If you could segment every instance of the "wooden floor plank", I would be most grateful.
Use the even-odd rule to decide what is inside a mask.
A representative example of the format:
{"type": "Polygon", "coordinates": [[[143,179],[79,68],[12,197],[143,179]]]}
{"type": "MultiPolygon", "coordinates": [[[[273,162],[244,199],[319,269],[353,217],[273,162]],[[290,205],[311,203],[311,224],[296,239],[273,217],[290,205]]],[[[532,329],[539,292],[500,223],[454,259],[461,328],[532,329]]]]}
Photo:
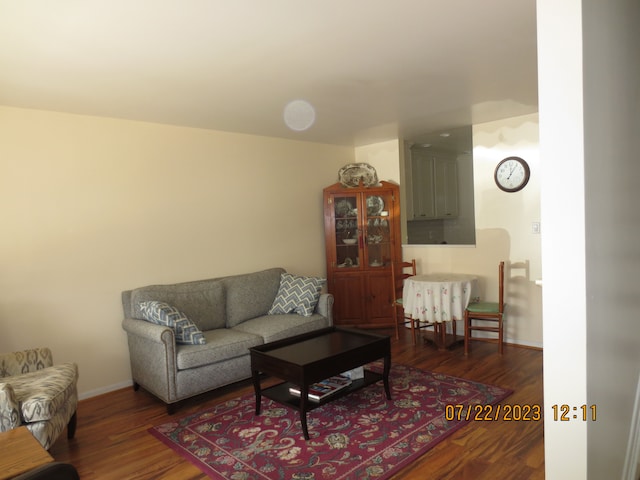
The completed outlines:
{"type": "MultiPolygon", "coordinates": [[[[252,392],[250,380],[185,401],[173,416],[167,415],[165,405],[143,390],[123,389],[81,401],[78,408],[78,424],[75,438],[69,441],[63,434],[49,451],[55,460],[74,464],[83,480],[161,479],[176,480],[201,480],[209,478],[193,465],[146,432],[148,428],[212,406],[222,401],[252,392]]],[[[396,475],[393,480],[417,478],[492,480],[498,478],[524,480],[540,480],[544,478],[543,421],[505,421],[500,418],[494,421],[473,422],[459,430],[396,475]]],[[[379,332],[392,335],[392,362],[513,389],[514,393],[501,403],[512,405],[543,405],[542,354],[540,350],[507,345],[503,356],[498,355],[496,345],[475,341],[470,355],[465,358],[462,347],[443,352],[423,344],[413,345],[407,331],[400,340],[395,340],[395,335],[391,330],[379,332]]]]}

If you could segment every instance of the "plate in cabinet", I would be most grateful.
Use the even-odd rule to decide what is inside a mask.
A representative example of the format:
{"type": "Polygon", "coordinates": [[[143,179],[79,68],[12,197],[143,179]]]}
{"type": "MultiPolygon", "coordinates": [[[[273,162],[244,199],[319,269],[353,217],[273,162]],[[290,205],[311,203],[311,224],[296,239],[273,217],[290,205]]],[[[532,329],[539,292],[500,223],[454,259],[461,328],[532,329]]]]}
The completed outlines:
{"type": "Polygon", "coordinates": [[[336,215],[340,217],[349,217],[353,216],[353,217],[357,216],[357,211],[348,200],[344,199],[336,202],[335,209],[336,215]]]}
{"type": "Polygon", "coordinates": [[[384,207],[384,202],[381,196],[368,196],[366,200],[367,208],[367,216],[375,216],[380,215],[384,207]]]}

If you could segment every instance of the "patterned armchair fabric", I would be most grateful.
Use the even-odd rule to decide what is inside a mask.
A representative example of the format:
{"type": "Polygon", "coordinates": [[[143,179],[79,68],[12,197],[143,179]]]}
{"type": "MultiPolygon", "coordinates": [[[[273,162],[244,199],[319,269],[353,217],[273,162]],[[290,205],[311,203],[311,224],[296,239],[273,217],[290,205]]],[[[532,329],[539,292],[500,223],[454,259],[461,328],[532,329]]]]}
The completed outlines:
{"type": "Polygon", "coordinates": [[[68,427],[68,437],[72,438],[75,433],[78,371],[76,363],[69,363],[54,365],[50,348],[38,348],[12,353],[0,354],[0,431],[4,431],[25,425],[45,449],[49,448],[67,425],[68,427]]]}
{"type": "Polygon", "coordinates": [[[0,353],[0,377],[14,376],[39,370],[53,365],[52,352],[47,348],[37,348],[34,349],[4,354],[0,353]]]}

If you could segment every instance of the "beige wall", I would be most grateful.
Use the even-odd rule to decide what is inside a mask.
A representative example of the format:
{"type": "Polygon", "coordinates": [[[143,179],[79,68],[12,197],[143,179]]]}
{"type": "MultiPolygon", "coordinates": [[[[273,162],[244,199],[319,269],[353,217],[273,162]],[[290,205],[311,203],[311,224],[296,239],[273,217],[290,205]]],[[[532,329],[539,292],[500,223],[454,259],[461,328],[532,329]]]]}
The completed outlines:
{"type": "MultiPolygon", "coordinates": [[[[500,260],[506,260],[506,292],[508,305],[507,341],[525,345],[542,347],[542,313],[541,288],[534,282],[541,278],[541,235],[532,234],[532,222],[540,222],[540,198],[538,138],[538,115],[528,115],[473,126],[474,160],[474,192],[476,235],[476,245],[471,247],[431,245],[427,246],[404,245],[403,258],[416,258],[421,272],[442,271],[475,273],[481,278],[480,287],[484,298],[497,300],[497,266],[500,260]],[[521,156],[531,167],[531,179],[523,191],[515,193],[504,193],[494,183],[494,169],[498,162],[508,156],[521,156]]],[[[390,141],[356,148],[356,161],[369,163],[375,167],[381,180],[389,180],[401,183],[402,173],[400,169],[402,153],[401,141],[390,141]]]]}
{"type": "MultiPolygon", "coordinates": [[[[540,222],[540,205],[538,116],[533,114],[473,126],[474,160],[474,192],[476,235],[476,246],[430,245],[426,246],[404,245],[403,258],[416,258],[421,272],[464,272],[477,274],[481,278],[480,287],[484,298],[497,300],[497,264],[503,259],[507,264],[505,285],[508,305],[506,328],[507,341],[525,345],[542,347],[542,313],[541,288],[534,282],[541,278],[541,235],[532,234],[532,222],[540,222]],[[494,183],[494,169],[498,162],[508,156],[520,156],[527,161],[531,169],[531,179],[525,189],[516,193],[504,193],[494,183]]],[[[356,161],[369,163],[377,169],[379,179],[400,182],[403,175],[400,169],[402,153],[401,141],[390,141],[356,148],[356,161]]]]}
{"type": "MultiPolygon", "coordinates": [[[[252,271],[277,265],[297,274],[325,275],[321,188],[337,181],[338,168],[353,161],[371,163],[381,180],[400,181],[400,140],[353,148],[120,120],[0,107],[0,195],[4,235],[0,236],[0,352],[44,345],[52,347],[56,361],[77,361],[81,370],[80,391],[83,398],[130,383],[126,337],[121,328],[120,291],[153,283],[167,283],[252,271]]],[[[463,271],[480,274],[488,296],[494,293],[498,259],[528,263],[528,271],[513,271],[507,338],[523,344],[541,345],[540,290],[533,282],[540,276],[539,236],[530,235],[531,221],[539,221],[537,170],[537,116],[528,116],[474,127],[475,200],[478,241],[476,247],[404,247],[405,258],[418,258],[422,271],[463,271]],[[522,193],[504,194],[493,185],[493,169],[498,160],[509,155],[522,155],[532,167],[532,180],[522,193]]]]}
{"type": "Polygon", "coordinates": [[[390,141],[382,142],[370,145],[356,147],[355,154],[356,161],[370,164],[375,168],[379,179],[400,184],[400,166],[399,157],[400,143],[398,139],[390,141]]]}
{"type": "Polygon", "coordinates": [[[506,328],[507,341],[530,346],[542,346],[542,320],[541,289],[534,282],[541,277],[540,235],[532,234],[531,223],[540,221],[540,200],[538,134],[538,115],[527,115],[473,126],[474,185],[476,233],[476,245],[468,247],[448,245],[404,246],[403,252],[404,258],[417,258],[420,272],[461,272],[477,274],[480,278],[481,295],[488,300],[497,300],[497,266],[500,260],[507,262],[505,289],[508,306],[506,328]],[[520,192],[506,193],[498,189],[494,182],[494,169],[498,162],[508,156],[520,156],[527,161],[531,169],[531,178],[528,185],[520,192]]]}
{"type": "Polygon", "coordinates": [[[296,274],[325,275],[322,206],[322,188],[337,181],[338,168],[355,160],[352,148],[120,120],[0,107],[0,198],[2,225],[0,242],[0,351],[9,351],[41,345],[51,346],[56,362],[73,361],[79,363],[81,396],[87,396],[131,382],[126,337],[120,326],[122,315],[120,291],[152,283],[167,283],[253,271],[279,265],[296,274]]]}

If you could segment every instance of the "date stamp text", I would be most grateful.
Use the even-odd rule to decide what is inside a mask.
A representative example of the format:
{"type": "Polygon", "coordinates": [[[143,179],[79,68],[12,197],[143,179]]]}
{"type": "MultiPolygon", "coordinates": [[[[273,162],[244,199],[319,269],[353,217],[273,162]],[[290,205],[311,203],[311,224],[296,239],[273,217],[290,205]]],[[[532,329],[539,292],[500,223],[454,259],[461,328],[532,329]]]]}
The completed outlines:
{"type": "Polygon", "coordinates": [[[542,408],[539,404],[489,405],[481,405],[447,404],[445,407],[445,420],[450,421],[538,421],[542,419],[542,408]]]}

